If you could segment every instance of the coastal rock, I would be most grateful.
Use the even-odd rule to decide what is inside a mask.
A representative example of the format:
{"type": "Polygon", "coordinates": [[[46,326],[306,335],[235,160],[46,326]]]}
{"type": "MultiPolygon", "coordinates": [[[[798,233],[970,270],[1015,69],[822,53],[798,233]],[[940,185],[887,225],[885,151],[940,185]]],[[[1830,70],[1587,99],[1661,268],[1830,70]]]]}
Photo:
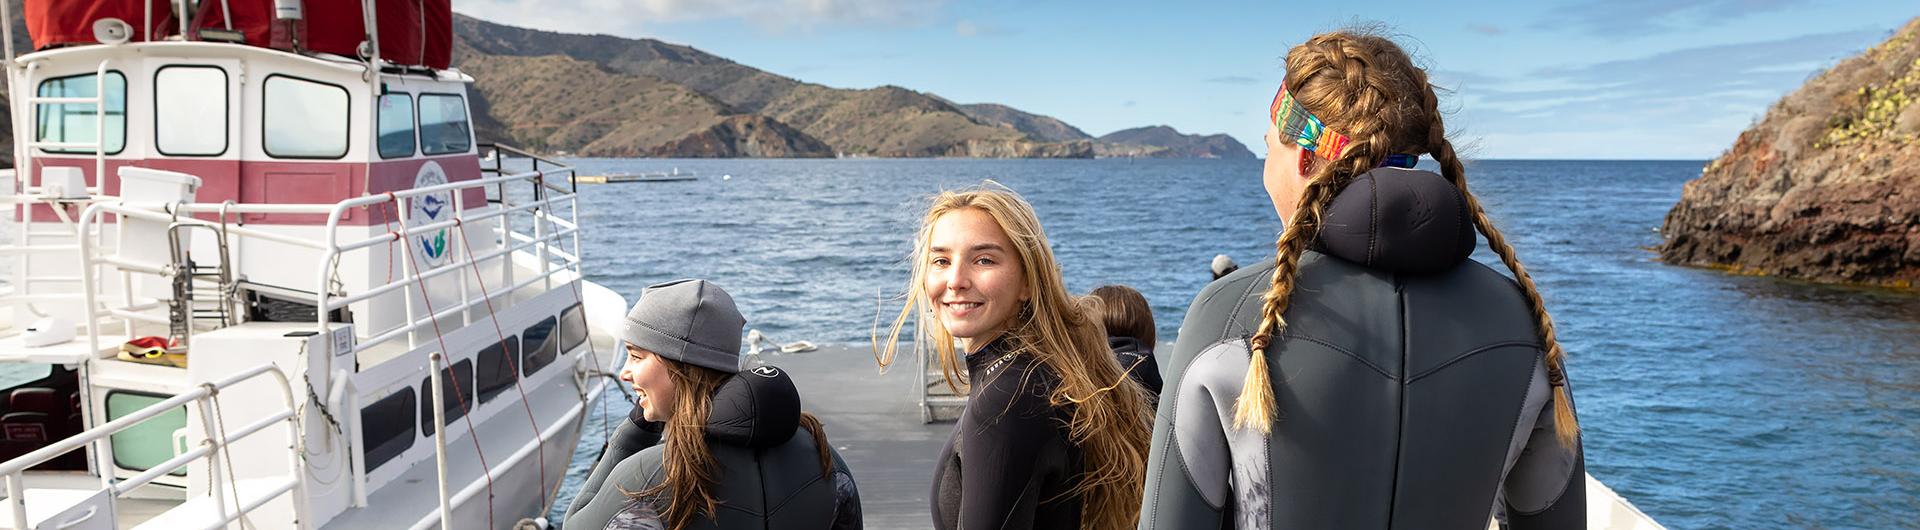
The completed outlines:
{"type": "Polygon", "coordinates": [[[1920,96],[1920,18],[1915,18],[1886,41],[1829,69],[1773,105],[1761,121],[1742,133],[1730,149],[1704,167],[1701,177],[1686,184],[1682,198],[1665,218],[1660,256],[1665,262],[1827,282],[1865,284],[1912,288],[1920,278],[1920,105],[1913,104],[1920,96]]]}

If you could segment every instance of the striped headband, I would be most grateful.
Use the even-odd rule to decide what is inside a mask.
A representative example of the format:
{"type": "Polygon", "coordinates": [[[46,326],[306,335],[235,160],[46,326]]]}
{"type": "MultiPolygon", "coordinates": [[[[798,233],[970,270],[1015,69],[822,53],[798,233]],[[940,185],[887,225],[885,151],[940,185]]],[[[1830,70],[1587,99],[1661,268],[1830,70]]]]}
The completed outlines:
{"type": "MultiPolygon", "coordinates": [[[[1331,161],[1339,158],[1351,141],[1346,135],[1328,129],[1320,119],[1313,115],[1293,97],[1283,83],[1270,107],[1270,117],[1285,138],[1290,138],[1304,150],[1316,153],[1320,158],[1331,161]]],[[[1417,163],[1418,155],[1402,154],[1389,154],[1382,162],[1380,167],[1392,167],[1413,168],[1417,163]]]]}
{"type": "Polygon", "coordinates": [[[1338,158],[1350,142],[1348,137],[1327,128],[1320,119],[1313,115],[1301,104],[1295,100],[1283,83],[1270,107],[1270,116],[1274,125],[1279,128],[1283,138],[1290,138],[1303,149],[1316,153],[1319,157],[1330,161],[1338,158]]]}

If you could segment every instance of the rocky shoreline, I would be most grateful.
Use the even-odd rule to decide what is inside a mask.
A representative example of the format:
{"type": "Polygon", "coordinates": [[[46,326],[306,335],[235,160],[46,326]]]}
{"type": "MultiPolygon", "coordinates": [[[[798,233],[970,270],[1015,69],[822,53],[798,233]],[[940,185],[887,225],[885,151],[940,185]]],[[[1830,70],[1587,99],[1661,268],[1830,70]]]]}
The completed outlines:
{"type": "Polygon", "coordinates": [[[1920,282],[1920,105],[1912,104],[1920,98],[1920,18],[1913,19],[1886,41],[1860,55],[1841,62],[1773,105],[1761,121],[1742,133],[1731,148],[1704,168],[1701,177],[1686,184],[1682,198],[1666,217],[1659,257],[1669,263],[1831,283],[1862,284],[1913,290],[1920,282]]]}

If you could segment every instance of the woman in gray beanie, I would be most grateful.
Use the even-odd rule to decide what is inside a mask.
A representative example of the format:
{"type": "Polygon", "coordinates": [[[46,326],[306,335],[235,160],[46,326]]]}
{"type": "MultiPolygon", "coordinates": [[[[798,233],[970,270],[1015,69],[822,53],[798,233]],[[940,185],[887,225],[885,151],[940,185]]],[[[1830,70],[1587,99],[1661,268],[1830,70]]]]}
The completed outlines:
{"type": "Polygon", "coordinates": [[[678,530],[693,528],[740,529],[840,530],[862,528],[859,498],[849,470],[826,439],[820,420],[801,410],[797,390],[784,372],[772,366],[744,367],[739,352],[744,321],[727,292],[705,280],[681,280],[647,287],[629,314],[621,334],[628,357],[620,375],[638,395],[634,413],[617,430],[591,475],[568,509],[564,526],[571,529],[678,530]]]}

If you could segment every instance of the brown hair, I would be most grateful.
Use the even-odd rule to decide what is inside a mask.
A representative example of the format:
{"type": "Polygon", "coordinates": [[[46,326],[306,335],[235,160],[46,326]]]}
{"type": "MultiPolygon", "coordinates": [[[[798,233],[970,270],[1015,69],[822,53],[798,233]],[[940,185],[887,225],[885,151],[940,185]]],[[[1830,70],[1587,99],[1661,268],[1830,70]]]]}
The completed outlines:
{"type": "Polygon", "coordinates": [[[1060,382],[1049,397],[1053,405],[1070,409],[1069,440],[1083,451],[1084,468],[1071,492],[1083,496],[1082,529],[1134,528],[1137,524],[1143,496],[1147,455],[1151,434],[1151,412],[1145,407],[1145,390],[1124,374],[1108,347],[1103,330],[1084,300],[1067,293],[1055,257],[1031,205],[1010,189],[988,180],[981,188],[960,192],[943,192],[934,198],[923,219],[914,244],[912,272],[907,300],[881,347],[874,335],[876,359],[883,368],[893,363],[902,330],[911,318],[916,328],[914,351],[919,351],[922,336],[932,343],[948,386],[959,391],[961,365],[950,334],[932,313],[932,305],[924,288],[932,228],[941,216],[964,208],[988,213],[1012,241],[1031,300],[1005,333],[1011,351],[1030,356],[1057,376],[1060,382]]]}
{"type": "Polygon", "coordinates": [[[1243,394],[1235,407],[1235,428],[1253,427],[1266,434],[1276,409],[1265,354],[1269,345],[1286,327],[1283,315],[1290,302],[1300,258],[1317,235],[1324,213],[1336,193],[1358,176],[1380,166],[1387,155],[1427,153],[1440,164],[1442,175],[1461,190],[1476,227],[1518,282],[1536,321],[1552,386],[1557,438],[1569,447],[1577,440],[1578,428],[1564,383],[1565,353],[1556,340],[1556,328],[1529,273],[1468,186],[1463,166],[1446,134],[1435,91],[1425,72],[1392,40],[1359,29],[1320,34],[1291,49],[1286,58],[1285,88],[1330,129],[1346,134],[1352,141],[1335,161],[1316,161],[1307,177],[1300,204],[1277,241],[1277,266],[1264,300],[1260,325],[1250,341],[1252,356],[1243,394]]]}
{"type": "Polygon", "coordinates": [[[1123,285],[1105,285],[1092,290],[1088,295],[1099,299],[1101,303],[1101,311],[1107,335],[1130,337],[1142,342],[1146,347],[1151,348],[1156,340],[1155,323],[1150,305],[1143,295],[1136,290],[1123,285]]]}
{"type": "MultiPolygon", "coordinates": [[[[665,507],[659,511],[669,530],[682,530],[700,517],[713,518],[719,503],[714,495],[719,467],[708,446],[705,428],[711,411],[714,394],[733,374],[659,357],[676,386],[676,401],[665,427],[665,477],[661,483],[638,492],[621,491],[630,497],[656,499],[665,492],[665,507]]],[[[831,479],[833,461],[822,423],[810,413],[802,412],[800,425],[813,434],[825,479],[831,479]]]]}

